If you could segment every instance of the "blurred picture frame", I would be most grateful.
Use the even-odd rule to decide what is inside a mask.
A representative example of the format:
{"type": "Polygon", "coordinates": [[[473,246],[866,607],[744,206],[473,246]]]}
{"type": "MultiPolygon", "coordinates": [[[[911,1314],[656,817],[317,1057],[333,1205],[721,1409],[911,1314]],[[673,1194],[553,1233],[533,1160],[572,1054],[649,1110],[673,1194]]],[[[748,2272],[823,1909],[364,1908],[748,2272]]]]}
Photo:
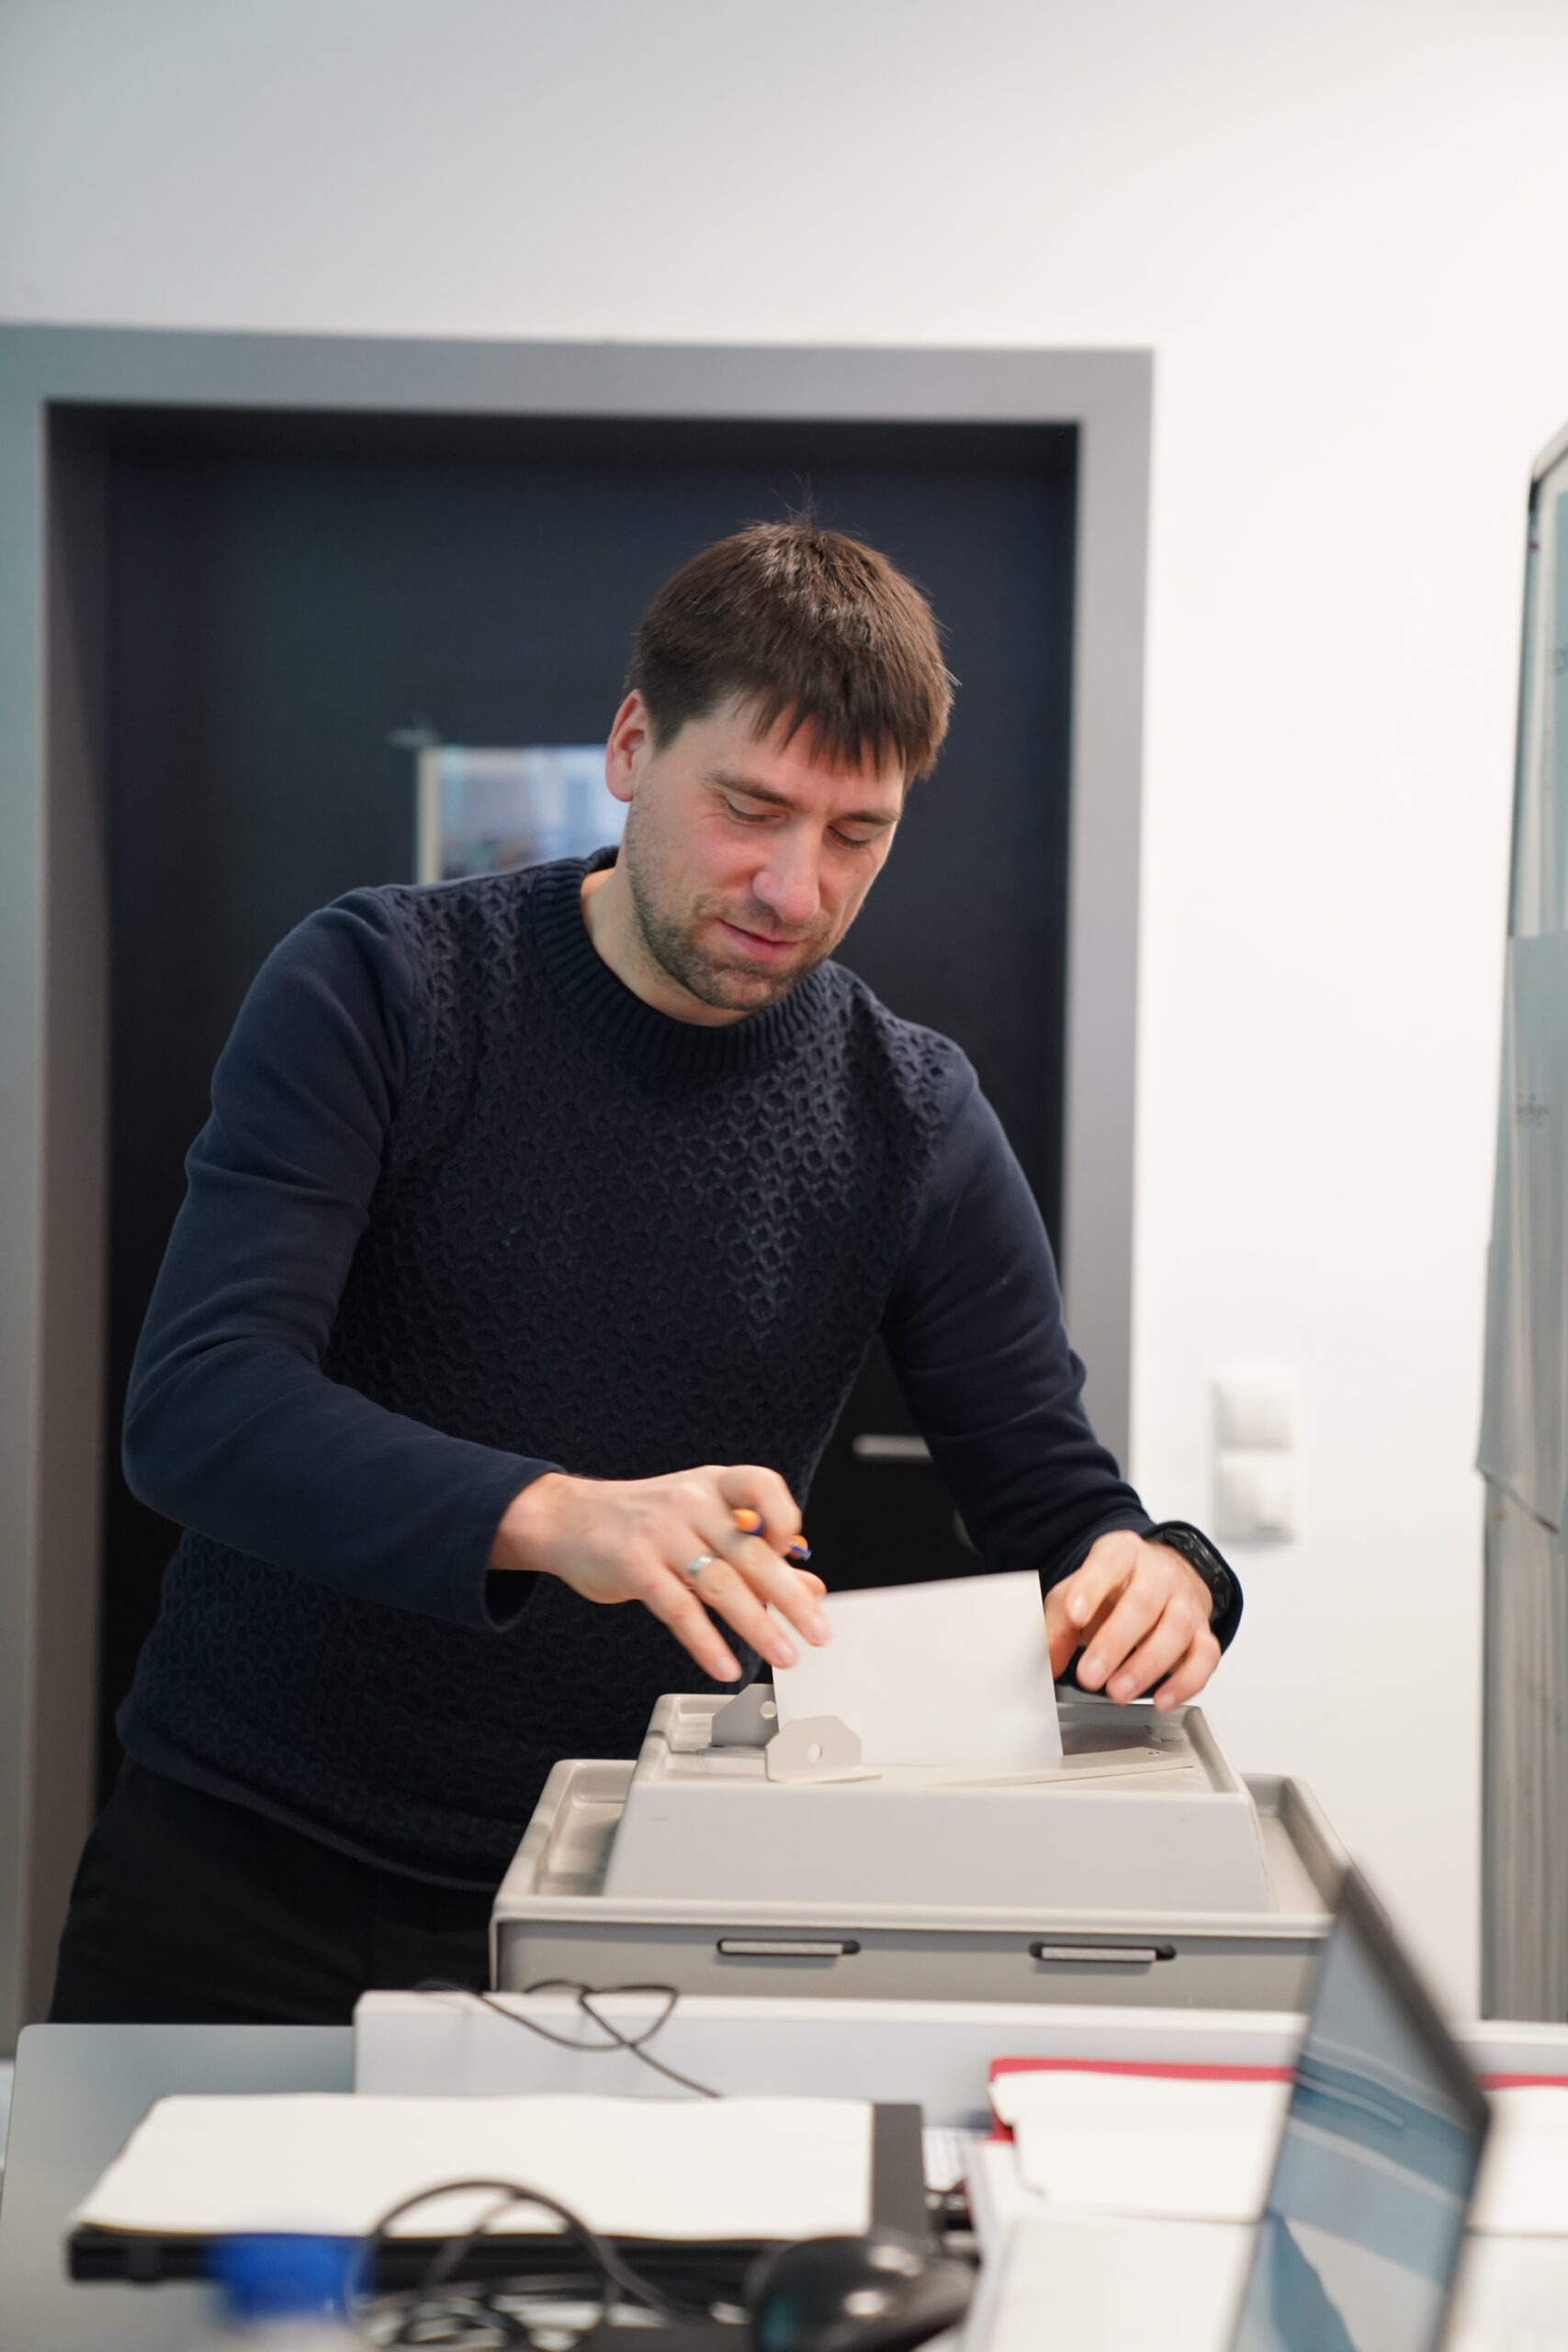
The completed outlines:
{"type": "Polygon", "coordinates": [[[419,749],[416,768],[416,880],[426,884],[526,867],[565,857],[582,856],[620,841],[626,811],[604,785],[605,745],[585,744],[476,747],[437,742],[419,749]]]}

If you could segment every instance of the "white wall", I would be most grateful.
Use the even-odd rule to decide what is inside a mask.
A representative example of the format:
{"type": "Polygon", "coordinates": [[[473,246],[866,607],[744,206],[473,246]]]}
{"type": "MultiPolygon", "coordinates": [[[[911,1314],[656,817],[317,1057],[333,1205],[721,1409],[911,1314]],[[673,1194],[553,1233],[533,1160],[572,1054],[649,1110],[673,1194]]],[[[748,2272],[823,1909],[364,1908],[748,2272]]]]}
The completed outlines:
{"type": "Polygon", "coordinates": [[[1477,1420],[1524,502],[1530,457],[1568,415],[1562,93],[1568,85],[1568,12],[1548,0],[0,0],[0,317],[17,321],[477,335],[1153,345],[1158,354],[1135,1349],[1135,1476],[1161,1512],[1205,1514],[1208,1377],[1227,1362],[1300,1366],[1310,1413],[1303,1540],[1248,1560],[1249,1624],[1213,1708],[1241,1762],[1308,1776],[1456,2000],[1473,1998],[1477,1856],[1479,1498],[1471,1465],[1477,1420]]]}

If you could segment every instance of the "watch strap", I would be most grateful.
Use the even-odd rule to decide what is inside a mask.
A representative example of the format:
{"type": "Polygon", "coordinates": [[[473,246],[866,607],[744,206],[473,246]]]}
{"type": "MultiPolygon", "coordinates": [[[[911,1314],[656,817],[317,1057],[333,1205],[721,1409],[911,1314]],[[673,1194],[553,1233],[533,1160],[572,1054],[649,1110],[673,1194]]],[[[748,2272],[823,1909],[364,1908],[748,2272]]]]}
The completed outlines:
{"type": "Polygon", "coordinates": [[[1143,1532],[1145,1542],[1163,1544],[1179,1554],[1196,1572],[1213,1594],[1211,1627],[1223,1650],[1233,1638],[1242,1614],[1243,1598],[1239,1582],[1226,1560],[1201,1531],[1186,1521],[1175,1520],[1159,1522],[1143,1532]]]}

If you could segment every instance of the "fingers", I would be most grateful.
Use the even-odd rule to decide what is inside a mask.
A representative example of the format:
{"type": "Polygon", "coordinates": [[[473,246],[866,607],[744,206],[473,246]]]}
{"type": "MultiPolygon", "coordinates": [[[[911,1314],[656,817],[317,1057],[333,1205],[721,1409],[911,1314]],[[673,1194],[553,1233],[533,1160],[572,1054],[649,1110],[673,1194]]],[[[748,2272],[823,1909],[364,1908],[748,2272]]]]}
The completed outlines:
{"type": "MultiPolygon", "coordinates": [[[[708,1641],[697,1633],[697,1619],[711,1611],[773,1666],[786,1668],[796,1662],[797,1651],[790,1629],[815,1644],[827,1640],[829,1629],[819,1605],[823,1582],[781,1557],[781,1548],[798,1539],[800,1517],[786,1486],[777,1474],[756,1465],[742,1465],[688,1474],[673,1498],[681,1507],[677,1523],[665,1529],[661,1546],[676,1593],[661,1595],[658,1613],[698,1659],[706,1664],[718,1635],[710,1623],[708,1641]],[[686,1574],[688,1565],[700,1557],[705,1561],[694,1578],[686,1574]],[[738,1521],[768,1528],[767,1540],[738,1521]]],[[[739,1671],[731,1659],[726,1668],[707,1667],[728,1679],[739,1671]]]]}
{"type": "MultiPolygon", "coordinates": [[[[819,1578],[783,1559],[770,1543],[728,1527],[713,1532],[713,1546],[761,1609],[776,1611],[795,1631],[815,1645],[829,1639],[830,1628],[819,1603],[826,1589],[819,1578]]],[[[731,1612],[705,1590],[704,1596],[728,1616],[731,1612]]],[[[717,1571],[705,1572],[705,1587],[717,1581],[717,1571]]],[[[774,1633],[784,1636],[784,1629],[774,1623],[774,1633]]],[[[793,1657],[773,1662],[794,1663],[793,1657]]],[[[746,1638],[756,1638],[748,1629],[746,1638]]]]}
{"type": "Polygon", "coordinates": [[[805,1551],[798,1510],[782,1476],[761,1465],[708,1466],[668,1476],[629,1481],[589,1481],[547,1475],[516,1499],[498,1533],[494,1556],[500,1565],[533,1567],[559,1577],[584,1599],[598,1603],[641,1601],[667,1626],[705,1672],[723,1681],[736,1679],[741,1668],[709,1611],[775,1666],[792,1666],[797,1655],[792,1633],[817,1644],[830,1632],[820,1606],[826,1586],[784,1555],[805,1551]]]}
{"type": "MultiPolygon", "coordinates": [[[[1131,1690],[1109,1690],[1137,1645],[1149,1634],[1163,1614],[1168,1595],[1153,1578],[1133,1580],[1105,1621],[1095,1633],[1079,1663],[1077,1676],[1080,1686],[1095,1690],[1106,1687],[1109,1694],[1118,1699],[1134,1695],[1131,1690]]],[[[1181,1649],[1185,1648],[1196,1626],[1190,1623],[1181,1649]]]]}
{"type": "Polygon", "coordinates": [[[1055,1586],[1049,1590],[1045,1599],[1045,1621],[1052,1678],[1057,1681],[1064,1676],[1081,1638],[1079,1629],[1069,1620],[1067,1597],[1063,1586],[1055,1586]]]}
{"type": "Polygon", "coordinates": [[[1221,1652],[1209,1626],[1211,1601],[1201,1581],[1183,1562],[1130,1534],[1101,1538],[1079,1570],[1055,1590],[1062,1596],[1055,1613],[1046,1607],[1054,1671],[1059,1671],[1058,1655],[1074,1634],[1084,1646],[1077,1671],[1079,1685],[1123,1704],[1159,1687],[1156,1701],[1164,1712],[1191,1697],[1211,1677],[1221,1652]]]}
{"type": "Polygon", "coordinates": [[[1205,1628],[1198,1636],[1179,1667],[1154,1694],[1154,1705],[1159,1712],[1166,1712],[1194,1698],[1205,1686],[1215,1669],[1222,1654],[1219,1643],[1211,1632],[1205,1628]]]}
{"type": "Polygon", "coordinates": [[[1120,1594],[1135,1570],[1140,1548],[1139,1540],[1129,1532],[1117,1531],[1099,1538],[1077,1570],[1054,1589],[1060,1592],[1068,1621],[1081,1640],[1102,1610],[1120,1594]]]}
{"type": "MultiPolygon", "coordinates": [[[[797,1652],[784,1627],[772,1615],[750,1578],[739,1566],[711,1551],[695,1578],[671,1568],[650,1575],[636,1592],[708,1673],[722,1680],[736,1679],[741,1669],[706,1612],[713,1611],[773,1666],[786,1668],[796,1662],[797,1652]]],[[[804,1587],[800,1594],[789,1593],[793,1614],[804,1621],[805,1626],[820,1625],[823,1639],[828,1630],[807,1586],[821,1587],[818,1579],[807,1577],[770,1555],[772,1569],[767,1581],[782,1578],[804,1587]]]]}
{"type": "Polygon", "coordinates": [[[801,1514],[786,1484],[777,1473],[764,1466],[745,1464],[718,1467],[715,1474],[721,1498],[733,1510],[759,1512],[768,1544],[780,1555],[801,1538],[801,1514]]]}
{"type": "Polygon", "coordinates": [[[1106,1695],[1122,1704],[1152,1689],[1185,1659],[1201,1628],[1179,1604],[1173,1600],[1158,1614],[1148,1635],[1131,1649],[1105,1683],[1106,1695]]]}
{"type": "Polygon", "coordinates": [[[1050,1589],[1046,1597],[1047,1632],[1053,1674],[1058,1679],[1070,1664],[1075,1651],[1088,1649],[1112,1611],[1133,1568],[1122,1557],[1117,1536],[1100,1540],[1075,1574],[1050,1589]]]}
{"type": "Polygon", "coordinates": [[[793,1665],[795,1654],[785,1634],[764,1613],[770,1606],[807,1640],[818,1645],[829,1638],[830,1625],[818,1604],[826,1589],[818,1577],[807,1574],[780,1555],[802,1544],[800,1514],[785,1483],[775,1472],[756,1464],[719,1468],[715,1475],[718,1492],[729,1513],[729,1523],[722,1527],[707,1524],[705,1539],[736,1575],[734,1584],[716,1569],[703,1572],[703,1598],[775,1665],[793,1665]]]}
{"type": "MultiPolygon", "coordinates": [[[[744,1641],[750,1644],[774,1667],[786,1668],[796,1662],[797,1651],[787,1626],[770,1614],[765,1600],[756,1589],[756,1580],[732,1560],[722,1557],[709,1546],[709,1560],[690,1586],[702,1606],[716,1612],[744,1641]]],[[[791,1597],[795,1609],[816,1616],[816,1601],[804,1594],[791,1597]]],[[[773,1555],[773,1571],[794,1580],[794,1574],[773,1555]]]]}
{"type": "MultiPolygon", "coordinates": [[[[807,1640],[817,1645],[829,1639],[830,1628],[820,1605],[821,1584],[784,1560],[763,1541],[730,1531],[713,1544],[755,1607],[764,1613],[771,1607],[807,1640]]],[[[718,1570],[704,1571],[704,1599],[716,1607],[750,1640],[758,1640],[750,1626],[750,1610],[745,1625],[713,1589],[721,1582],[718,1570]]],[[[794,1656],[776,1657],[765,1643],[758,1644],[775,1664],[794,1664],[794,1656]]],[[[773,1624],[774,1636],[788,1641],[783,1628],[773,1624]]],[[[748,1600],[737,1596],[738,1604],[746,1609],[748,1600]]]]}
{"type": "MultiPolygon", "coordinates": [[[[731,1515],[734,1524],[744,1533],[756,1534],[769,1541],[769,1531],[761,1512],[749,1505],[733,1509],[731,1515]]],[[[802,1535],[780,1546],[784,1554],[794,1565],[802,1566],[810,1557],[810,1547],[802,1535]]]]}
{"type": "Polygon", "coordinates": [[[626,1568],[627,1598],[638,1599],[674,1636],[706,1674],[720,1681],[738,1680],[742,1668],[702,1605],[694,1584],[675,1575],[661,1563],[649,1563],[640,1569],[626,1568]]]}

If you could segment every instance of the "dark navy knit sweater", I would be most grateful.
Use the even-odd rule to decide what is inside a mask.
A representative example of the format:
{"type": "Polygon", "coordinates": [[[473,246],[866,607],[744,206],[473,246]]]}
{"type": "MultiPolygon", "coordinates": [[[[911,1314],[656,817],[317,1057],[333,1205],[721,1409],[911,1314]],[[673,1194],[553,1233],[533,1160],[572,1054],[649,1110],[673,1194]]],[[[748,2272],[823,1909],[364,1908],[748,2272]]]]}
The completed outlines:
{"type": "Polygon", "coordinates": [[[702,1682],[689,1657],[644,1608],[591,1606],[554,1578],[490,1573],[487,1556],[506,1504],[542,1468],[626,1479],[715,1462],[770,1464],[803,1498],[870,1340],[882,1327],[912,1409],[988,1566],[1066,1575],[1102,1531],[1150,1523],[1085,1419],[1048,1246],[1029,1190],[964,1057],[949,1041],[894,1018],[846,969],[825,964],[777,1005],[728,1027],[673,1021],[629,992],[593,950],[581,910],[581,862],[447,886],[358,891],[300,925],[263,968],[226,1048],[132,1375],[125,1457],[137,1493],[186,1527],[119,1728],[130,1754],[186,1783],[237,1799],[364,1858],[451,1885],[490,1885],[506,1866],[555,1758],[635,1754],[658,1695],[702,1682]]]}

